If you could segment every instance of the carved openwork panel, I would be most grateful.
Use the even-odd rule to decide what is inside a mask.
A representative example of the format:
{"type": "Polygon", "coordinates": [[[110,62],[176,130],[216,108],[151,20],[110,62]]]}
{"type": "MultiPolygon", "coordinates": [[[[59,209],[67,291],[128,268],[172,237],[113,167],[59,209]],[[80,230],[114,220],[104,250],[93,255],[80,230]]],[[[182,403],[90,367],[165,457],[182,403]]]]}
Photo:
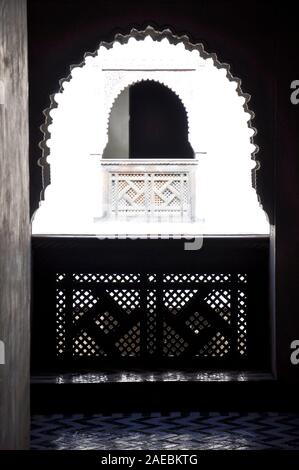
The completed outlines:
{"type": "Polygon", "coordinates": [[[103,162],[102,164],[106,169],[106,193],[107,214],[109,218],[122,219],[138,218],[150,221],[158,220],[165,221],[192,221],[194,214],[194,200],[191,196],[194,183],[193,171],[197,164],[193,160],[174,164],[173,162],[166,164],[153,159],[145,163],[136,161],[128,162],[103,162]]]}
{"type": "Polygon", "coordinates": [[[146,357],[175,358],[181,357],[200,358],[226,358],[240,360],[247,357],[248,304],[247,281],[247,274],[215,273],[211,274],[169,273],[162,274],[120,273],[109,274],[101,273],[56,274],[56,354],[60,357],[85,358],[146,357]]]}
{"type": "Polygon", "coordinates": [[[118,174],[112,173],[110,176],[110,183],[111,189],[109,206],[109,211],[111,216],[118,219],[122,218],[139,217],[145,218],[150,220],[155,219],[191,220],[191,209],[188,197],[190,190],[189,178],[187,173],[175,173],[163,174],[159,173],[127,174],[126,173],[118,174]]]}

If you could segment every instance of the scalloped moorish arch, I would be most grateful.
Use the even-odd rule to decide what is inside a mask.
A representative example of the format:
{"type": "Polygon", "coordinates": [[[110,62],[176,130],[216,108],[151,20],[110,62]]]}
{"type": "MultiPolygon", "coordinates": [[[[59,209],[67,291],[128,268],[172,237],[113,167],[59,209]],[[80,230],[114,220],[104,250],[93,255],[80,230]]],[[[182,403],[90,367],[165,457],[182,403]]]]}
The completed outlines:
{"type": "MultiPolygon", "coordinates": [[[[180,99],[186,110],[188,122],[189,140],[198,163],[194,193],[196,212],[195,224],[184,227],[187,233],[268,233],[268,224],[266,216],[261,207],[255,189],[255,173],[260,164],[256,161],[257,146],[253,143],[256,130],[251,123],[254,113],[247,108],[250,96],[241,91],[241,80],[232,76],[228,65],[219,63],[216,54],[208,54],[201,44],[192,44],[186,36],[176,36],[169,30],[157,31],[150,26],[143,31],[132,30],[129,35],[117,35],[112,43],[101,43],[96,53],[86,55],[83,64],[72,67],[70,77],[60,81],[60,91],[51,97],[51,107],[45,111],[45,123],[42,127],[44,138],[40,145],[44,154],[39,162],[43,168],[44,198],[33,220],[33,233],[53,233],[92,234],[101,232],[100,222],[94,223],[104,215],[103,190],[102,153],[107,143],[109,117],[114,101],[125,88],[140,81],[149,80],[157,81],[171,89],[180,99]],[[196,220],[205,220],[204,227],[196,227],[196,220]],[[47,173],[48,164],[51,169],[51,185],[47,173]]],[[[170,232],[177,230],[171,226],[170,232]]]]}
{"type": "MultiPolygon", "coordinates": [[[[152,83],[153,82],[162,85],[175,94],[180,101],[184,109],[187,123],[188,141],[190,137],[189,134],[190,129],[189,114],[187,105],[184,100],[184,97],[172,86],[164,80],[164,81],[158,78],[153,79],[151,78],[141,78],[139,79],[131,79],[127,85],[122,84],[120,89],[117,90],[113,100],[111,103],[107,116],[106,124],[107,134],[106,132],[107,138],[107,142],[104,148],[105,149],[108,142],[108,137],[110,120],[112,111],[116,102],[123,92],[127,90],[131,87],[138,83],[148,82],[152,83]]],[[[104,149],[103,152],[104,154],[104,149]]]]}
{"type": "Polygon", "coordinates": [[[160,84],[163,85],[174,93],[179,99],[184,107],[186,114],[187,121],[188,127],[188,134],[190,125],[189,120],[189,116],[188,107],[183,97],[178,90],[166,81],[158,78],[141,78],[139,79],[131,79],[128,84],[124,86],[122,85],[120,89],[118,90],[117,91],[111,104],[108,114],[106,124],[106,128],[108,129],[111,112],[114,105],[116,101],[123,91],[124,91],[135,84],[150,81],[148,82],[155,82],[160,84]]]}

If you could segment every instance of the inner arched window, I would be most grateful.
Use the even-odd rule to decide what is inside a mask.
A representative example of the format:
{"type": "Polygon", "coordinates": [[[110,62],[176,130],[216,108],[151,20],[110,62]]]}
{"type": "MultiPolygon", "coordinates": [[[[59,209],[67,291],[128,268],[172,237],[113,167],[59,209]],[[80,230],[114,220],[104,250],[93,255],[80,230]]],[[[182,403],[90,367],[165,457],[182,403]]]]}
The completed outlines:
{"type": "Polygon", "coordinates": [[[194,152],[188,140],[188,123],[186,111],[179,97],[166,86],[154,81],[143,81],[134,84],[123,90],[114,103],[109,120],[108,143],[103,154],[103,158],[194,158],[194,152]]]}

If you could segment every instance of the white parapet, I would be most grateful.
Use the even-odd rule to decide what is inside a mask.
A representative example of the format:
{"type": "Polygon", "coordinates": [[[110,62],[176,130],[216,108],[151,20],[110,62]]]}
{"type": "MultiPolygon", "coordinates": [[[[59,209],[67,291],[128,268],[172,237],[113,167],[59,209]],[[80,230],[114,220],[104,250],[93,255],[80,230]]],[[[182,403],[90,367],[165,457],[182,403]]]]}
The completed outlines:
{"type": "Polygon", "coordinates": [[[103,159],[101,163],[105,174],[104,194],[105,214],[109,219],[123,221],[156,222],[191,222],[195,220],[195,199],[194,194],[195,172],[198,162],[193,159],[121,159],[113,160],[103,159]]]}

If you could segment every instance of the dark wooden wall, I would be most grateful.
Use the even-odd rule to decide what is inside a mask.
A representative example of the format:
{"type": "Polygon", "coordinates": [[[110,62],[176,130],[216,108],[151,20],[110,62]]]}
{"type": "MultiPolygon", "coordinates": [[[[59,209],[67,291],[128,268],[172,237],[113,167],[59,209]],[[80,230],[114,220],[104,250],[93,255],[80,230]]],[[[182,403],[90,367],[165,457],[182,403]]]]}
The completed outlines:
{"type": "Polygon", "coordinates": [[[277,78],[276,131],[275,160],[276,164],[275,175],[275,210],[276,242],[275,246],[276,254],[276,325],[277,365],[278,377],[291,381],[299,381],[299,365],[293,365],[290,360],[291,349],[290,345],[293,340],[299,340],[299,186],[299,103],[295,105],[291,103],[290,96],[292,91],[290,86],[293,81],[299,79],[298,48],[298,18],[292,14],[292,8],[286,4],[280,11],[280,20],[277,32],[277,59],[276,74],[277,78]]]}
{"type": "Polygon", "coordinates": [[[0,105],[0,254],[0,340],[5,341],[6,363],[0,367],[0,449],[25,449],[29,443],[29,323],[30,261],[29,189],[28,160],[28,105],[26,0],[0,0],[0,80],[2,91],[0,105]]]}

